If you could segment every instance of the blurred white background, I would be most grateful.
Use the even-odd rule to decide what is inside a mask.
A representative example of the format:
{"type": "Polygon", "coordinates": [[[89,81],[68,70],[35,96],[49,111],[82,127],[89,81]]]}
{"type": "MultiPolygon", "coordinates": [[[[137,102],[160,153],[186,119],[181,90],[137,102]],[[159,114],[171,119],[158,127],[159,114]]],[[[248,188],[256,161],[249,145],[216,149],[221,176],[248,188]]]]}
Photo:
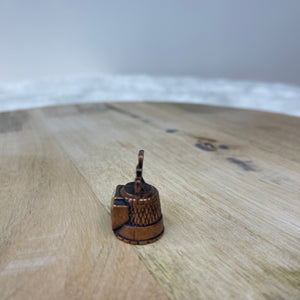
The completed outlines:
{"type": "MultiPolygon", "coordinates": [[[[281,83],[280,88],[289,97],[282,96],[282,103],[278,106],[281,98],[274,104],[269,93],[267,98],[268,104],[260,105],[258,100],[246,105],[240,98],[232,98],[226,105],[264,109],[269,107],[271,111],[279,111],[290,113],[278,108],[291,105],[288,109],[291,113],[299,108],[300,65],[299,61],[300,45],[300,0],[254,0],[250,1],[230,0],[162,0],[103,1],[53,0],[49,1],[27,0],[0,0],[0,110],[7,110],[7,98],[12,107],[17,107],[20,103],[13,106],[13,97],[22,91],[30,108],[30,100],[27,96],[28,91],[25,87],[29,84],[31,91],[36,86],[36,82],[51,78],[57,83],[48,83],[48,90],[57,84],[58,79],[68,78],[68,89],[73,88],[69,78],[77,77],[73,84],[78,84],[78,78],[115,78],[119,81],[122,75],[127,79],[138,80],[141,89],[144,83],[140,79],[147,78],[162,85],[162,89],[167,89],[161,78],[179,78],[179,83],[184,84],[187,77],[197,77],[199,81],[193,81],[197,86],[205,84],[205,80],[226,79],[232,88],[236,80],[248,82],[271,83],[264,85],[265,93],[271,92],[274,88],[273,83],[281,83]],[[23,83],[13,86],[14,81],[23,83]],[[140,74],[148,76],[136,76],[140,74]]],[[[195,94],[196,86],[191,93],[176,94],[176,87],[169,87],[175,100],[197,102],[203,102],[203,94],[195,94]]],[[[148,89],[148,99],[167,100],[164,94],[151,94],[148,89]]],[[[132,99],[138,98],[139,94],[134,92],[138,87],[131,83],[132,99]]],[[[119,86],[119,94],[114,94],[115,99],[125,99],[123,90],[119,86]]],[[[216,100],[207,98],[207,103],[222,105],[221,97],[216,100]]],[[[189,89],[190,84],[181,87],[189,89]]]]}

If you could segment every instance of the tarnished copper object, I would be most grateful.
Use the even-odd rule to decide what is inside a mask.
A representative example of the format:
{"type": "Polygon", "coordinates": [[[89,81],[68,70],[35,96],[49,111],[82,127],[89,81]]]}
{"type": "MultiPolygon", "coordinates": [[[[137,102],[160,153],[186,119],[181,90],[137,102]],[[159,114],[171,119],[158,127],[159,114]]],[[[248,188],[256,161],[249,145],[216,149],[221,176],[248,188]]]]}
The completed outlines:
{"type": "Polygon", "coordinates": [[[113,230],[118,239],[131,244],[137,244],[141,245],[151,243],[159,239],[162,235],[164,231],[163,219],[161,211],[160,200],[158,190],[153,186],[146,183],[143,178],[142,173],[144,155],[144,151],[140,149],[138,156],[138,164],[136,168],[136,177],[134,182],[127,183],[126,185],[118,185],[114,196],[112,199],[111,207],[112,227],[113,230]]]}

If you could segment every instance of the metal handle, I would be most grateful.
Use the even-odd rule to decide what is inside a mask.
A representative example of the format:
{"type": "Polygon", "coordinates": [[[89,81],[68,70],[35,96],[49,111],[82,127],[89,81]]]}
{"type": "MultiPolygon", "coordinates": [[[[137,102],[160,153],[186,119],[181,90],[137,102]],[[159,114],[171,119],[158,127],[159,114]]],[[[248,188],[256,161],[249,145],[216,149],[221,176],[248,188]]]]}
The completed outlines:
{"type": "Polygon", "coordinates": [[[141,193],[142,189],[142,184],[144,181],[142,176],[142,172],[144,156],[144,150],[140,150],[138,154],[138,163],[136,167],[136,171],[135,186],[135,195],[139,195],[141,193]]]}

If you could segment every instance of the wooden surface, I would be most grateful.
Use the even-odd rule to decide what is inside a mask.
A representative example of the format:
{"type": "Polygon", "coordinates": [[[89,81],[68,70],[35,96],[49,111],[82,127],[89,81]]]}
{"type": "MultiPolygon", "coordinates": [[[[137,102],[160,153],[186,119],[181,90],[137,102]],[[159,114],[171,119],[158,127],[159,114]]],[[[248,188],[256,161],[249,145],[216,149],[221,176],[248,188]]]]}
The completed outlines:
{"type": "Polygon", "coordinates": [[[74,105],[4,113],[0,114],[0,299],[244,299],[300,299],[300,119],[276,114],[193,105],[146,103],[74,105]],[[144,179],[159,189],[165,228],[165,235],[156,243],[144,246],[132,246],[117,240],[111,230],[110,213],[110,200],[117,184],[124,184],[134,179],[138,149],[145,149],[144,179]]]}

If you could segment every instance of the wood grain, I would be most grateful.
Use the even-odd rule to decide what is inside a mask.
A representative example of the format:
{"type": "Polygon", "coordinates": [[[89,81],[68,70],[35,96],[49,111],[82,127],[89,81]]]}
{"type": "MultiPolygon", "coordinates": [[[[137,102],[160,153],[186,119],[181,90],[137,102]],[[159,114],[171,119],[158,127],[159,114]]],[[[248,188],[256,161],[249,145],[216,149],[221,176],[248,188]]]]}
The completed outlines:
{"type": "Polygon", "coordinates": [[[0,135],[1,143],[1,174],[1,200],[0,299],[59,299],[63,298],[82,299],[132,299],[146,296],[153,299],[161,298],[166,299],[165,294],[136,255],[133,248],[123,243],[118,242],[111,232],[110,216],[96,197],[86,181],[51,137],[35,112],[10,113],[10,118],[19,119],[20,115],[26,115],[26,119],[18,129],[10,122],[5,135],[0,135]]]}
{"type": "Polygon", "coordinates": [[[298,299],[300,295],[300,151],[300,119],[281,115],[196,105],[152,103],[118,103],[75,105],[0,114],[1,199],[0,298],[97,298],[108,299],[122,298],[224,299],[298,299]],[[139,149],[145,149],[144,179],[159,189],[165,226],[165,234],[161,240],[146,246],[130,246],[118,241],[111,232],[109,216],[111,196],[117,184],[125,184],[135,176],[136,154],[139,149]]]}

